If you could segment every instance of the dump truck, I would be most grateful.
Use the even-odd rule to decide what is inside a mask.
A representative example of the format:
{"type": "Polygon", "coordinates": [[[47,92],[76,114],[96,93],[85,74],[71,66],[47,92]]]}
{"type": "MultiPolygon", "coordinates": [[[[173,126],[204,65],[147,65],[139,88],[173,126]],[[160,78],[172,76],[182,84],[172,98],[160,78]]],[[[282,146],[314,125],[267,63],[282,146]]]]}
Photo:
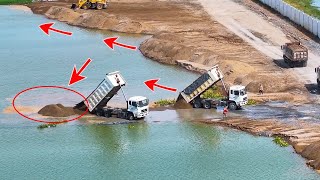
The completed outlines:
{"type": "Polygon", "coordinates": [[[208,109],[219,106],[223,105],[227,105],[230,110],[242,109],[240,108],[248,103],[248,99],[246,91],[245,86],[239,85],[235,85],[230,87],[228,92],[223,81],[223,75],[220,70],[218,65],[216,65],[210,69],[205,73],[203,74],[197,79],[182,91],[179,95],[178,100],[182,97],[186,102],[191,104],[195,108],[203,108],[208,109]],[[210,88],[221,81],[225,90],[227,97],[223,99],[201,98],[201,95],[210,88]]]}
{"type": "Polygon", "coordinates": [[[100,10],[102,9],[106,9],[108,5],[108,0],[79,0],[78,3],[73,3],[71,7],[71,9],[81,8],[82,9],[96,9],[100,10]]]}
{"type": "Polygon", "coordinates": [[[289,65],[289,67],[293,68],[294,67],[305,67],[307,66],[308,56],[308,49],[302,45],[301,44],[300,42],[294,42],[292,43],[286,43],[285,45],[281,46],[281,48],[283,51],[283,58],[285,63],[289,65]]]}
{"type": "Polygon", "coordinates": [[[147,116],[149,112],[149,102],[148,98],[141,96],[136,96],[132,97],[127,100],[122,88],[126,83],[119,71],[117,71],[110,73],[106,74],[106,76],[93,92],[86,98],[88,105],[83,101],[76,105],[75,108],[80,109],[85,105],[88,109],[91,114],[95,114],[98,116],[110,117],[114,115],[118,118],[124,118],[130,120],[143,118],[147,116]],[[119,92],[121,90],[126,100],[127,109],[122,108],[118,108],[106,107],[108,102],[119,92]]]}
{"type": "Polygon", "coordinates": [[[320,87],[320,67],[319,65],[316,69],[315,67],[315,72],[317,75],[317,85],[319,89],[320,87]]]}

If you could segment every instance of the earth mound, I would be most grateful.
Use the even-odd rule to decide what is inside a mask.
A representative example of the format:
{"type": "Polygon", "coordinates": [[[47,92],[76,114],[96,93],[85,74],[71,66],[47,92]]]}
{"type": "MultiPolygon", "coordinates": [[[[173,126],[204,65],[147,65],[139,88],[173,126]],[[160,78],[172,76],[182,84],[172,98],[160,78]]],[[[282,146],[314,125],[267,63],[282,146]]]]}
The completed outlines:
{"type": "Polygon", "coordinates": [[[61,104],[50,104],[45,106],[38,111],[38,114],[45,116],[58,117],[66,117],[79,114],[83,113],[79,110],[75,109],[72,107],[66,107],[61,104]]]}
{"type": "Polygon", "coordinates": [[[302,151],[301,155],[306,158],[309,159],[311,159],[312,160],[308,162],[309,165],[318,170],[320,169],[320,150],[319,152],[320,146],[320,141],[313,143],[308,146],[302,151]]]}

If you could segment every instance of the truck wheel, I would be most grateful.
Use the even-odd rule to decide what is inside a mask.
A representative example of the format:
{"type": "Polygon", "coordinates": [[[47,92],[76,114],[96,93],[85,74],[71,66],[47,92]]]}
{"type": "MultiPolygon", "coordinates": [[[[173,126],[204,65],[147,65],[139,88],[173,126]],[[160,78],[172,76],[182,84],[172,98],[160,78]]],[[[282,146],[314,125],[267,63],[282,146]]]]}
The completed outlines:
{"type": "Polygon", "coordinates": [[[88,9],[88,5],[86,4],[84,4],[81,8],[85,10],[87,10],[88,9]]]}
{"type": "Polygon", "coordinates": [[[291,61],[288,62],[290,63],[288,63],[290,68],[294,68],[295,67],[295,63],[291,61]]]}
{"type": "Polygon", "coordinates": [[[319,89],[320,87],[320,82],[317,78],[317,85],[319,89]]]}
{"type": "Polygon", "coordinates": [[[97,110],[96,113],[97,116],[104,116],[103,110],[97,110]]]}
{"type": "Polygon", "coordinates": [[[196,108],[201,108],[201,102],[200,101],[196,101],[193,103],[193,107],[196,108]]]}
{"type": "Polygon", "coordinates": [[[307,65],[307,61],[305,61],[302,63],[302,67],[306,67],[307,65]]]}
{"type": "Polygon", "coordinates": [[[103,9],[106,9],[108,5],[107,4],[103,4],[103,9]]]}
{"type": "Polygon", "coordinates": [[[236,110],[237,108],[237,106],[235,102],[231,102],[228,104],[228,108],[231,110],[236,110]]]}
{"type": "Polygon", "coordinates": [[[97,2],[96,9],[101,10],[103,8],[103,4],[99,3],[98,4],[97,2]]]}
{"type": "Polygon", "coordinates": [[[206,109],[210,109],[211,107],[211,106],[210,102],[206,101],[205,101],[203,105],[204,108],[206,109]]]}
{"type": "Polygon", "coordinates": [[[127,115],[127,119],[130,120],[134,120],[134,115],[132,113],[128,113],[127,115]]]}

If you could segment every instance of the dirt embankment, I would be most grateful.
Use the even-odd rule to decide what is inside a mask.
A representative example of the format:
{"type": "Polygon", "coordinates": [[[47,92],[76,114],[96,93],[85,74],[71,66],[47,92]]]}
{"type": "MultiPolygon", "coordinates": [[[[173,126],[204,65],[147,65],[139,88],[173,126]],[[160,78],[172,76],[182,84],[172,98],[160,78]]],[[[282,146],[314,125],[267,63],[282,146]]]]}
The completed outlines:
{"type": "Polygon", "coordinates": [[[249,133],[254,135],[265,136],[280,136],[286,139],[288,143],[292,145],[297,153],[300,154],[305,158],[309,160],[307,164],[317,170],[320,170],[320,124],[312,124],[308,122],[299,122],[299,125],[295,124],[291,124],[283,123],[273,120],[256,120],[240,119],[234,118],[229,120],[213,121],[201,121],[208,124],[212,124],[229,127],[241,130],[249,133]]]}
{"type": "Polygon", "coordinates": [[[287,72],[277,66],[269,59],[240,38],[228,30],[209,16],[198,3],[187,1],[158,1],[146,0],[133,3],[123,0],[115,2],[111,2],[109,7],[105,10],[83,10],[79,9],[75,11],[70,9],[72,0],[61,1],[57,2],[39,2],[33,3],[29,6],[34,13],[43,14],[49,18],[65,22],[71,25],[121,32],[151,34],[154,36],[141,44],[140,49],[143,55],[159,62],[169,64],[181,66],[189,70],[201,72],[207,67],[211,67],[212,65],[219,64],[226,76],[225,80],[230,84],[241,84],[246,85],[251,92],[257,92],[260,82],[264,85],[265,92],[282,92],[291,91],[297,89],[304,91],[305,88],[298,82],[287,72]]]}

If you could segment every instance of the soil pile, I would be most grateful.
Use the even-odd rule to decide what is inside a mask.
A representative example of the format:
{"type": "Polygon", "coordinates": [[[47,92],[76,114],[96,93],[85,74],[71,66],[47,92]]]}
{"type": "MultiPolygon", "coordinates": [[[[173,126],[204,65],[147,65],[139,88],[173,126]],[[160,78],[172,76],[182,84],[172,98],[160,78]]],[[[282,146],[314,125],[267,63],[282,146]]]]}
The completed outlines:
{"type": "Polygon", "coordinates": [[[304,157],[308,159],[312,159],[307,163],[314,168],[319,170],[320,168],[320,150],[319,152],[320,146],[320,141],[318,141],[316,142],[311,144],[304,149],[301,154],[304,157]]]}
{"type": "Polygon", "coordinates": [[[181,95],[179,95],[175,104],[174,103],[174,108],[177,109],[191,109],[192,107],[190,104],[185,101],[181,95]]]}
{"type": "Polygon", "coordinates": [[[72,107],[66,107],[61,104],[50,104],[45,106],[41,109],[38,112],[38,114],[45,116],[58,117],[66,117],[74,115],[82,114],[83,112],[79,110],[75,109],[72,107]]]}

